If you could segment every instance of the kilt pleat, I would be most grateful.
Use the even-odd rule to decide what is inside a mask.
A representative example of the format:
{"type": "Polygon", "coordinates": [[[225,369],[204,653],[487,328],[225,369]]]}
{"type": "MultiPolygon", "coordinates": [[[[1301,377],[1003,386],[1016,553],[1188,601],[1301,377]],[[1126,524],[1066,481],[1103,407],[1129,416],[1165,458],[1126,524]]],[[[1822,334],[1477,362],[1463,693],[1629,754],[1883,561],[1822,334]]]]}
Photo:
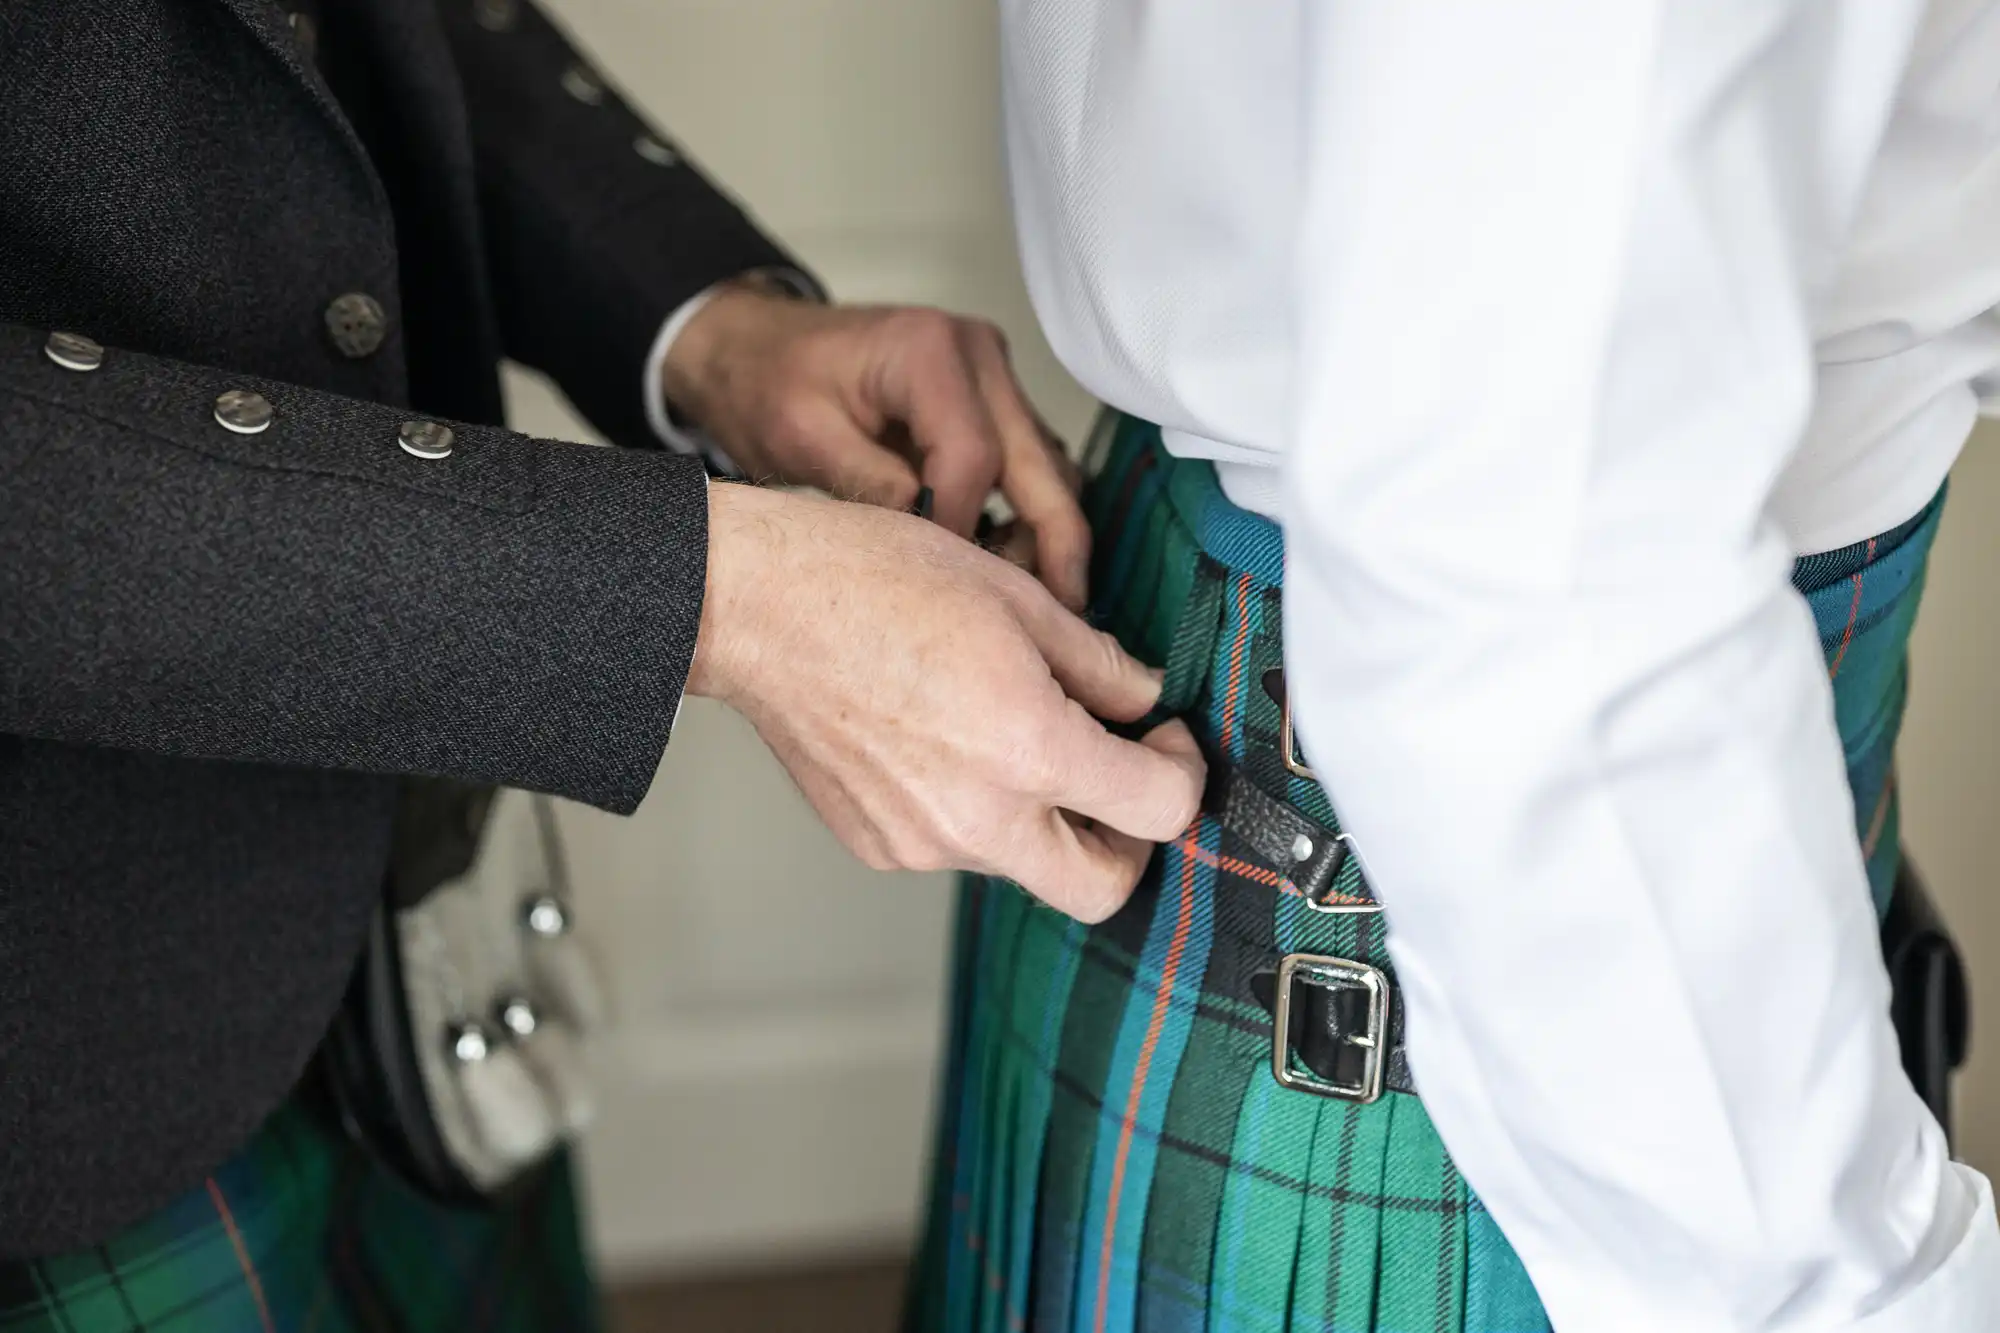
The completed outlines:
{"type": "MultiPolygon", "coordinates": [[[[1295,887],[1206,817],[1159,853],[1128,907],[1096,928],[1069,921],[1001,881],[968,877],[961,891],[948,1068],[940,1087],[937,1164],[929,1223],[907,1313],[910,1329],[1184,1333],[1548,1333],[1548,1322],[1520,1261],[1457,1171],[1418,1098],[1395,1093],[1364,1107],[1283,1089],[1270,1074],[1272,1023],[1254,988],[1287,952],[1328,953],[1391,970],[1382,917],[1312,912],[1295,887]]],[[[1148,424],[1117,417],[1101,425],[1093,451],[1104,456],[1084,499],[1096,535],[1092,614],[1141,659],[1166,666],[1161,710],[1186,717],[1208,747],[1330,828],[1339,826],[1322,790],[1285,770],[1278,753],[1278,711],[1260,681],[1282,658],[1282,540],[1277,526],[1228,503],[1208,464],[1169,457],[1148,424]]],[[[1893,748],[1905,697],[1904,653],[1942,498],[1904,526],[1867,544],[1800,562],[1793,579],[1819,624],[1878,908],[1897,867],[1893,748]]],[[[1358,864],[1349,863],[1333,895],[1366,902],[1358,864]]]]}

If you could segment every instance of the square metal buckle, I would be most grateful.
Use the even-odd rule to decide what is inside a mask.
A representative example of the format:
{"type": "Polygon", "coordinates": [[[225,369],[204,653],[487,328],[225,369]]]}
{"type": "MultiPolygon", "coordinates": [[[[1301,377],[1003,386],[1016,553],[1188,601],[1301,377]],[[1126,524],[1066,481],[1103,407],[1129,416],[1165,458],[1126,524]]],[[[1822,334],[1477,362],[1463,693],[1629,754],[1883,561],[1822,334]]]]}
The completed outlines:
{"type": "Polygon", "coordinates": [[[1329,956],[1290,954],[1281,961],[1276,978],[1274,1004],[1273,1073],[1279,1083],[1287,1088],[1360,1104],[1373,1103],[1383,1094],[1386,1059],[1389,981],[1381,970],[1365,964],[1329,956]],[[1360,989],[1369,996],[1364,1033],[1346,1038],[1348,1044],[1364,1051],[1362,1075],[1353,1083],[1333,1083],[1296,1067],[1292,1059],[1290,1036],[1294,989],[1302,983],[1329,990],[1360,989]]]}

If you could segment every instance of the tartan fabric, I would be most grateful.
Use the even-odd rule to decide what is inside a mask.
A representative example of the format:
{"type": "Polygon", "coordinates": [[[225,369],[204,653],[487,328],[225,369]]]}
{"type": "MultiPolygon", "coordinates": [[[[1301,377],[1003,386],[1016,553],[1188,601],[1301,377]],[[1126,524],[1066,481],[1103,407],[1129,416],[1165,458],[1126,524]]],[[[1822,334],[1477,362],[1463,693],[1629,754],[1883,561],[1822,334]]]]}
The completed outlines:
{"type": "MultiPolygon", "coordinates": [[[[1333,954],[1390,970],[1380,916],[1311,913],[1299,893],[1205,818],[1157,855],[1133,901],[1109,922],[1089,929],[1041,906],[1008,883],[969,877],[961,888],[954,991],[928,1222],[906,1319],[913,1331],[1312,1330],[1316,1333],[1545,1333],[1549,1325],[1523,1268],[1452,1164],[1418,1099],[1395,1093],[1364,1107],[1283,1089],[1271,1075],[1271,1021],[1249,986],[1289,951],[1333,954]]],[[[1337,826],[1321,791],[1284,770],[1277,751],[1278,711],[1258,682],[1280,659],[1281,536],[1277,526],[1226,501],[1208,464],[1169,457],[1152,426],[1112,416],[1098,433],[1108,457],[1085,497],[1099,543],[1092,584],[1095,613],[1141,659],[1167,665],[1164,706],[1189,718],[1208,746],[1326,825],[1337,826]]],[[[1801,562],[1794,577],[1820,625],[1876,900],[1883,904],[1896,869],[1896,804],[1889,763],[1904,701],[1904,651],[1940,502],[1875,542],[1801,562]]],[[[1351,861],[1334,894],[1366,897],[1351,861]]]]}
{"type": "Polygon", "coordinates": [[[569,1163],[560,1161],[491,1213],[448,1209],[413,1195],[370,1157],[296,1099],[276,1113],[237,1157],[170,1206],[93,1249],[30,1262],[0,1265],[0,1333],[597,1333],[596,1295],[581,1247],[569,1163]]]}

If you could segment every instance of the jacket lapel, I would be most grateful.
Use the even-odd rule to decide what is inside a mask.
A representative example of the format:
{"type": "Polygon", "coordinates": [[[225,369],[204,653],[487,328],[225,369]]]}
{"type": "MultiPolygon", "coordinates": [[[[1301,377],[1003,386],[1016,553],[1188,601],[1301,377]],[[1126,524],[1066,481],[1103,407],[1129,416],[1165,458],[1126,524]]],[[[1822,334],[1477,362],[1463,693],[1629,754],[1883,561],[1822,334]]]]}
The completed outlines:
{"type": "Polygon", "coordinates": [[[302,94],[309,99],[342,140],[364,177],[379,208],[388,211],[388,198],[370,158],[356,131],[315,71],[309,68],[292,30],[289,11],[277,0],[204,0],[226,12],[236,22],[247,29],[268,54],[286,68],[302,94]]]}

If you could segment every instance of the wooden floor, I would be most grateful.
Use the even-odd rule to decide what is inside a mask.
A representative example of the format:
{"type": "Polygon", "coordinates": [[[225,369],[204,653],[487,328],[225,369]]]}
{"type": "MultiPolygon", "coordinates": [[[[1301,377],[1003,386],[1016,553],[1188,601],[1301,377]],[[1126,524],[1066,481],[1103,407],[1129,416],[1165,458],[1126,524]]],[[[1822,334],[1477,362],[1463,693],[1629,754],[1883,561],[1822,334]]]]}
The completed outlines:
{"type": "Polygon", "coordinates": [[[815,1269],[625,1286],[608,1292],[610,1333],[897,1333],[906,1263],[900,1259],[882,1259],[815,1269]]]}

